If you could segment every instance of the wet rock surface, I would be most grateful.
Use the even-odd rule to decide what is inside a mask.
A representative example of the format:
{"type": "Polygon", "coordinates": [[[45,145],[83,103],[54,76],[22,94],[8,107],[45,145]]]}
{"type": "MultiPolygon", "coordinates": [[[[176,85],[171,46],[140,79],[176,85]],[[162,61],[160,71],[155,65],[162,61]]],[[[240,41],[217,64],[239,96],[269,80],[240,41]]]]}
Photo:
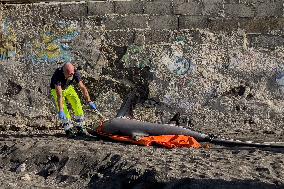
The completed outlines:
{"type": "Polygon", "coordinates": [[[95,136],[83,138],[67,139],[60,130],[58,131],[44,131],[27,133],[7,132],[0,134],[0,179],[1,187],[6,188],[114,188],[164,188],[168,189],[181,188],[227,188],[231,189],[240,188],[248,188],[279,189],[284,187],[284,180],[283,176],[284,172],[283,149],[265,149],[213,146],[209,148],[195,149],[184,148],[174,149],[167,149],[156,147],[146,147],[133,145],[106,140],[95,136]]]}

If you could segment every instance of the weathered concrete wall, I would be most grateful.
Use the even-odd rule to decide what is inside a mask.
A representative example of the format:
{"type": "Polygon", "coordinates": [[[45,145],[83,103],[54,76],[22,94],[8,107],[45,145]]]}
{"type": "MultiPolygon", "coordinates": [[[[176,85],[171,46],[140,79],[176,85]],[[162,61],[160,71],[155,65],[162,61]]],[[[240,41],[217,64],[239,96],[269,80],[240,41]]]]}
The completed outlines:
{"type": "Polygon", "coordinates": [[[81,67],[84,79],[99,107],[106,116],[113,116],[128,92],[136,86],[142,87],[151,100],[138,107],[135,113],[137,118],[152,121],[165,121],[176,112],[180,111],[183,117],[189,117],[189,121],[196,130],[209,131],[217,125],[221,134],[224,127],[231,128],[233,132],[247,131],[256,132],[261,127],[266,127],[267,132],[283,136],[283,94],[279,85],[276,81],[284,70],[283,25],[284,27],[283,0],[264,1],[260,0],[172,0],[140,1],[97,1],[61,3],[57,2],[26,4],[1,4],[0,59],[1,80],[0,101],[1,118],[0,125],[6,129],[7,125],[50,126],[54,125],[55,113],[49,94],[49,81],[54,69],[66,62],[72,62],[81,67]]]}

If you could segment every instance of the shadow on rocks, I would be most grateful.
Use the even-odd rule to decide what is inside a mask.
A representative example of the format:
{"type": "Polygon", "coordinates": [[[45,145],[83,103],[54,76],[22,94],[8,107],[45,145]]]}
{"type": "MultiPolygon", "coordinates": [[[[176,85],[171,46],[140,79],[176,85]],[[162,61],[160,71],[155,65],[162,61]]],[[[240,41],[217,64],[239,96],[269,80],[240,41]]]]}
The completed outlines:
{"type": "Polygon", "coordinates": [[[93,141],[104,140],[109,141],[111,140],[107,137],[98,135],[95,135],[77,136],[73,138],[69,138],[63,133],[51,133],[53,134],[45,133],[38,133],[26,134],[18,133],[14,132],[16,133],[8,133],[0,134],[0,138],[21,138],[41,138],[39,139],[52,137],[59,138],[64,138],[72,140],[80,140],[93,141]]]}
{"type": "Polygon", "coordinates": [[[165,187],[162,189],[214,189],[250,189],[254,188],[261,189],[278,189],[283,188],[284,185],[280,183],[271,184],[258,181],[254,180],[237,180],[227,181],[220,179],[194,179],[186,178],[184,179],[179,180],[169,183],[167,183],[165,187]]]}
{"type": "Polygon", "coordinates": [[[254,180],[241,180],[227,181],[219,179],[195,179],[187,178],[174,181],[170,182],[160,182],[156,179],[153,172],[145,172],[142,176],[135,180],[129,180],[127,175],[131,174],[131,170],[127,173],[121,173],[118,175],[113,175],[112,181],[105,179],[92,178],[89,184],[89,188],[94,189],[104,188],[107,189],[118,189],[122,188],[141,189],[146,189],[144,188],[151,189],[250,189],[254,188],[261,189],[282,189],[284,186],[282,183],[277,183],[271,184],[258,181],[254,180]]]}

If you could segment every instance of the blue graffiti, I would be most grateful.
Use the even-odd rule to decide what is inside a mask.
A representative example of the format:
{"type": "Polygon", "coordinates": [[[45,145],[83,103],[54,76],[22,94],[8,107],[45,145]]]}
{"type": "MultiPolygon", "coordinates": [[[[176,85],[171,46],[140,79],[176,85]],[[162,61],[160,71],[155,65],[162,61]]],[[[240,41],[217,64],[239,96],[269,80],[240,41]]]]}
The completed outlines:
{"type": "Polygon", "coordinates": [[[178,75],[183,75],[189,71],[191,62],[189,61],[191,60],[187,60],[181,57],[178,57],[176,60],[177,67],[175,71],[178,75]]]}
{"type": "Polygon", "coordinates": [[[169,69],[173,72],[178,75],[184,75],[189,73],[193,71],[194,66],[192,62],[190,61],[192,60],[184,59],[186,58],[176,56],[175,58],[174,56],[174,61],[172,63],[169,67],[169,69]]]}
{"type": "Polygon", "coordinates": [[[16,56],[16,52],[14,51],[10,51],[3,49],[5,48],[0,48],[0,61],[6,61],[16,56]]]}

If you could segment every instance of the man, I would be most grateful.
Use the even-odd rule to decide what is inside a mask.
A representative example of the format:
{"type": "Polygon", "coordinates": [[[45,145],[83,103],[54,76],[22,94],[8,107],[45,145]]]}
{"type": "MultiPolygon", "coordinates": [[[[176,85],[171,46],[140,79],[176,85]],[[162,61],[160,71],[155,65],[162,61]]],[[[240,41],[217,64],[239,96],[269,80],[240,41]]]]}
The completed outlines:
{"type": "Polygon", "coordinates": [[[73,137],[77,135],[81,135],[81,136],[86,134],[86,130],[84,127],[84,113],[81,102],[73,86],[74,84],[78,84],[83,94],[91,109],[96,110],[96,105],[91,100],[87,88],[84,84],[81,79],[80,73],[74,67],[71,63],[65,63],[61,68],[57,68],[54,73],[51,79],[51,83],[50,85],[51,89],[51,93],[55,101],[58,112],[59,119],[62,121],[64,128],[65,132],[69,137],[73,137]],[[71,121],[71,117],[67,107],[66,100],[70,103],[74,113],[75,117],[75,121],[74,123],[75,129],[74,129],[71,121]]]}

